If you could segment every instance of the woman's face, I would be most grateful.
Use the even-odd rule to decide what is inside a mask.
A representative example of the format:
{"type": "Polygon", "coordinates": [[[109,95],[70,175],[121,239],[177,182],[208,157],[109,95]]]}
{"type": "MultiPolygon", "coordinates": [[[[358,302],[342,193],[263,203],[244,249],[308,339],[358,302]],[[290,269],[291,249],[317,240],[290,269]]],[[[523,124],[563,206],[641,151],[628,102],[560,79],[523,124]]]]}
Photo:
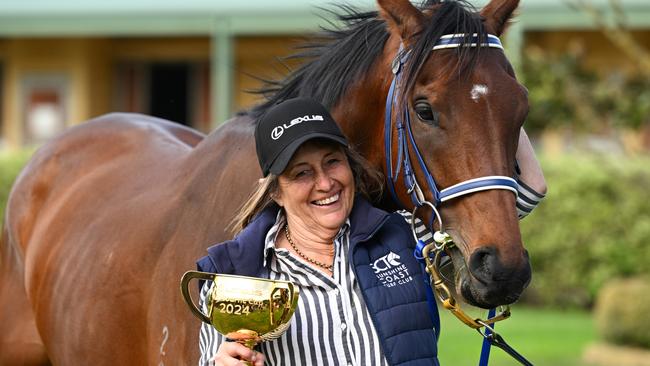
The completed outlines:
{"type": "Polygon", "coordinates": [[[296,152],[284,171],[278,178],[279,188],[274,200],[283,207],[290,220],[300,220],[303,224],[315,229],[338,230],[346,220],[351,211],[354,199],[355,188],[353,174],[342,146],[334,143],[328,143],[316,141],[309,141],[302,145],[296,152]]]}

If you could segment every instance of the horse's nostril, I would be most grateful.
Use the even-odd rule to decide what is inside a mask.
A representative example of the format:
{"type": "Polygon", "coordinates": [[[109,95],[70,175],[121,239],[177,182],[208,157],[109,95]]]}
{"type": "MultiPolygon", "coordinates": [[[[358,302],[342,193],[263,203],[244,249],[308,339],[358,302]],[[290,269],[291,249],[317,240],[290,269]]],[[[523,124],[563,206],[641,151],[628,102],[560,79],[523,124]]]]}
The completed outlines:
{"type": "Polygon", "coordinates": [[[505,263],[494,246],[484,246],[474,251],[470,258],[468,265],[473,277],[484,284],[489,284],[493,282],[517,282],[526,283],[530,278],[530,270],[527,253],[522,253],[520,260],[514,260],[512,263],[506,262],[505,263]]]}
{"type": "Polygon", "coordinates": [[[474,278],[485,284],[495,281],[497,274],[500,270],[501,265],[499,263],[496,251],[494,247],[485,246],[476,250],[471,256],[469,262],[469,268],[474,278]]]}

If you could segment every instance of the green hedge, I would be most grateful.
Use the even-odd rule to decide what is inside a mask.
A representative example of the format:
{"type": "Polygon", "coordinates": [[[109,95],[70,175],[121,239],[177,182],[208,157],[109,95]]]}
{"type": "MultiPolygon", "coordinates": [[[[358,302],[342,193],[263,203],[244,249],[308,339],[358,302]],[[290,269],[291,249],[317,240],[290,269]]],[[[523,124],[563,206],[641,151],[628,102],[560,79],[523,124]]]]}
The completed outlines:
{"type": "Polygon", "coordinates": [[[640,129],[650,124],[650,77],[634,74],[628,74],[616,69],[608,69],[606,75],[600,75],[584,66],[588,60],[583,47],[568,47],[567,52],[555,55],[537,47],[529,47],[524,54],[524,59],[518,76],[529,91],[529,102],[531,107],[526,122],[526,128],[529,133],[545,129],[568,128],[577,131],[608,131],[614,128],[640,129]]]}
{"type": "Polygon", "coordinates": [[[617,280],[609,282],[605,285],[599,294],[595,310],[595,319],[598,332],[602,338],[612,343],[648,348],[650,349],[650,306],[650,277],[639,277],[622,280],[617,280]]]}
{"type": "Polygon", "coordinates": [[[531,215],[522,221],[522,235],[530,255],[533,268],[533,280],[524,300],[545,305],[592,307],[599,290],[608,279],[650,273],[650,158],[641,158],[586,156],[567,156],[557,160],[546,159],[542,161],[549,188],[547,198],[531,215]]]}
{"type": "Polygon", "coordinates": [[[8,196],[12,185],[16,177],[31,155],[32,151],[24,151],[9,153],[6,152],[0,153],[0,223],[4,222],[3,219],[8,196]]]}

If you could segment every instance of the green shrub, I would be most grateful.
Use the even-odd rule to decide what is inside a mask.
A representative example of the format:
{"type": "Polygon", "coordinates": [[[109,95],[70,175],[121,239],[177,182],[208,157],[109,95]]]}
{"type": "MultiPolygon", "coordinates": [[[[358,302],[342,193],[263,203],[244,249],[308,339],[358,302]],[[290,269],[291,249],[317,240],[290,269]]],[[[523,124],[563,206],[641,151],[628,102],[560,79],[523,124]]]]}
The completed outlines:
{"type": "Polygon", "coordinates": [[[12,153],[1,153],[0,156],[0,223],[4,222],[3,219],[8,196],[12,185],[16,177],[31,155],[32,151],[23,151],[12,153]]]}
{"type": "Polygon", "coordinates": [[[618,70],[608,69],[607,75],[600,75],[584,67],[586,56],[583,47],[570,47],[566,52],[559,55],[553,55],[539,48],[529,47],[526,51],[520,74],[520,78],[529,91],[530,110],[526,123],[528,132],[557,128],[567,128],[577,131],[600,132],[622,127],[632,129],[639,129],[650,124],[650,78],[637,75],[628,75],[618,70]]]}
{"type": "Polygon", "coordinates": [[[650,273],[650,198],[648,194],[650,186],[650,159],[594,156],[566,156],[559,159],[543,159],[542,163],[549,187],[547,197],[535,211],[521,223],[523,239],[530,255],[533,269],[533,280],[525,296],[525,300],[547,305],[590,307],[603,284],[611,278],[650,273]]]}
{"type": "Polygon", "coordinates": [[[604,286],[598,297],[595,310],[596,327],[602,338],[612,343],[650,348],[650,305],[650,277],[639,277],[637,278],[611,281],[604,286]]]}

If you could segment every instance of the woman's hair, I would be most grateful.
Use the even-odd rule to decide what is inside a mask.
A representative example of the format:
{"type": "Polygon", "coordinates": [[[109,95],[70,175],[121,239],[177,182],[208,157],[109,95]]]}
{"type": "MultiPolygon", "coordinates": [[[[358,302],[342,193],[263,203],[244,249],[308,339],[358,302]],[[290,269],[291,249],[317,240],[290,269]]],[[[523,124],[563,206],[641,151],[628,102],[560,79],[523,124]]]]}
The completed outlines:
{"type": "MultiPolygon", "coordinates": [[[[270,173],[268,176],[259,180],[254,190],[237,214],[230,223],[229,228],[235,235],[243,230],[253,219],[256,215],[269,206],[276,204],[272,196],[277,193],[278,187],[278,176],[270,173]]],[[[354,150],[348,147],[343,148],[354,177],[355,189],[355,193],[360,194],[373,203],[377,203],[381,198],[383,191],[383,178],[382,174],[371,167],[367,160],[354,150]]]]}

